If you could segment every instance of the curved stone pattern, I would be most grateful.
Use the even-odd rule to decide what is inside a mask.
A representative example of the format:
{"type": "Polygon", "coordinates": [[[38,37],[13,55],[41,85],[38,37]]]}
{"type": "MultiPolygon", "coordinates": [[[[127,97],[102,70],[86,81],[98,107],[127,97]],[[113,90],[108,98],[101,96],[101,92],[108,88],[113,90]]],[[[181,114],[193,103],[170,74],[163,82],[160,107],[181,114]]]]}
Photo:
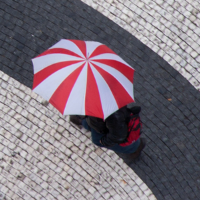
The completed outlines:
{"type": "Polygon", "coordinates": [[[131,200],[137,200],[141,199],[146,200],[154,200],[156,199],[145,183],[135,174],[133,170],[126,165],[121,158],[112,151],[99,148],[92,144],[91,140],[89,139],[90,133],[82,130],[82,132],[68,122],[68,118],[61,116],[55,108],[48,104],[40,97],[34,93],[27,87],[0,71],[0,83],[1,87],[0,92],[0,153],[0,199],[13,200],[30,200],[34,199],[49,200],[59,199],[57,200],[84,199],[89,200],[96,199],[101,200],[105,199],[114,200],[120,199],[131,200]]]}
{"type": "MultiPolygon", "coordinates": [[[[116,1],[112,0],[93,2],[91,7],[79,0],[27,0],[0,0],[0,70],[4,72],[2,84],[0,84],[1,94],[1,105],[6,108],[0,109],[1,119],[1,131],[6,130],[6,135],[1,137],[10,139],[5,139],[0,144],[1,151],[0,155],[5,157],[0,162],[3,166],[0,176],[2,177],[0,198],[4,198],[6,192],[11,188],[14,196],[16,190],[24,184],[19,181],[24,177],[24,170],[28,169],[33,174],[40,174],[43,167],[38,160],[44,159],[45,166],[49,166],[50,172],[43,170],[46,174],[41,176],[37,175],[34,182],[39,184],[41,179],[52,185],[54,179],[58,180],[53,172],[59,173],[63,166],[59,164],[60,154],[54,155],[54,148],[61,150],[67,143],[72,152],[81,157],[76,148],[72,150],[72,146],[77,148],[84,149],[76,140],[76,134],[81,134],[67,123],[61,122],[65,120],[55,110],[51,111],[52,107],[33,94],[30,89],[33,82],[33,76],[31,58],[35,57],[60,40],[61,38],[98,41],[107,45],[135,69],[134,82],[135,97],[137,104],[142,107],[141,118],[143,122],[143,137],[147,140],[147,144],[141,156],[140,161],[135,163],[119,154],[122,159],[134,172],[127,172],[138,175],[154,194],[150,197],[160,200],[189,200],[200,199],[200,136],[199,132],[200,128],[199,122],[200,118],[200,93],[190,84],[191,80],[197,79],[193,73],[193,66],[191,72],[187,67],[188,73],[183,76],[188,77],[188,81],[178,72],[185,67],[178,68],[174,64],[181,64],[180,57],[176,57],[172,63],[165,56],[165,45],[173,47],[169,52],[175,52],[182,56],[180,49],[185,50],[181,43],[184,39],[180,37],[173,41],[170,27],[159,14],[158,10],[162,4],[167,16],[177,16],[179,11],[175,9],[193,7],[197,1],[182,1],[180,6],[173,7],[179,1],[168,1],[161,4],[160,0],[153,4],[154,1],[132,1],[124,0],[116,1]],[[144,25],[142,16],[146,19],[159,19],[166,27],[164,35],[169,38],[164,37],[163,42],[168,44],[159,45],[152,38],[158,37],[152,32],[148,38],[149,44],[143,40],[144,35],[156,27],[150,21],[144,25]],[[71,138],[75,145],[71,146],[67,133],[59,147],[58,139],[63,130],[63,124],[75,136],[71,138]],[[4,174],[6,170],[13,166],[12,163],[16,160],[18,164],[14,169],[22,170],[20,175],[15,175],[14,179],[10,179],[9,173],[4,174]],[[137,19],[136,15],[138,20],[135,26],[140,28],[135,31],[133,20],[131,22],[132,29],[128,31],[127,19],[137,19]],[[10,93],[13,87],[7,87],[7,83],[11,84],[9,76],[17,80],[14,90],[10,93]],[[48,139],[49,145],[43,147],[38,138],[48,139]],[[39,159],[30,161],[29,154],[25,149],[33,152],[33,157],[39,159]],[[117,7],[120,17],[109,14],[117,7]],[[38,146],[48,149],[50,153],[38,151],[38,146]],[[20,101],[16,101],[16,94],[21,97],[20,101]],[[12,149],[16,148],[16,152],[23,152],[18,155],[12,149]],[[30,163],[31,167],[26,166],[26,162],[30,163]],[[114,22],[107,17],[112,16],[114,22]],[[39,170],[33,167],[31,165],[37,166],[39,170]],[[50,174],[50,181],[46,178],[50,174]],[[12,137],[14,133],[18,134],[13,138],[12,137]],[[9,177],[10,182],[4,177],[9,177]],[[136,8],[131,10],[135,4],[136,8]],[[143,41],[138,40],[135,35],[143,41]],[[15,102],[10,104],[11,100],[15,102]],[[140,29],[143,30],[141,35],[140,29]],[[16,125],[15,129],[12,124],[16,125]],[[42,123],[46,120],[46,124],[42,123]],[[148,18],[145,17],[148,13],[148,18]],[[55,165],[50,164],[55,162],[55,165]]],[[[40,194],[50,199],[55,197],[48,194],[54,189],[45,183],[40,194]]],[[[192,28],[193,24],[187,21],[186,25],[185,40],[189,35],[193,40],[193,34],[190,30],[198,31],[198,27],[192,28]]],[[[116,195],[124,191],[126,179],[114,179],[123,190],[117,190],[116,195]]],[[[198,61],[193,53],[188,48],[184,51],[184,55],[195,57],[187,63],[192,66],[193,60],[198,61]]],[[[92,149],[88,154],[88,158],[95,159],[91,143],[88,139],[87,149],[92,149]]],[[[112,153],[104,152],[93,149],[104,161],[104,154],[114,157],[112,153]]],[[[78,177],[73,177],[70,164],[66,162],[70,169],[65,172],[78,181],[78,177]]],[[[195,44],[191,42],[191,48],[198,52],[198,38],[195,44]]],[[[76,157],[72,153],[68,160],[76,162],[76,157]]],[[[105,199],[103,190],[99,199],[105,199]]],[[[162,33],[159,28],[158,36],[162,37],[162,33]]],[[[174,17],[168,23],[175,23],[174,17]]],[[[82,143],[88,138],[80,138],[82,143]]],[[[84,167],[83,172],[90,174],[84,167]]],[[[76,184],[72,187],[80,190],[76,184]]],[[[114,171],[121,176],[121,171],[114,171]]],[[[34,188],[39,191],[34,185],[28,189],[34,188]]],[[[113,184],[111,188],[119,188],[113,184]]],[[[99,164],[102,170],[104,165],[99,164]]],[[[143,199],[147,198],[144,194],[143,199]]],[[[190,13],[183,11],[189,15],[190,13]]],[[[197,14],[197,22],[199,17],[197,14]]],[[[83,192],[83,196],[87,193],[83,192]]]]}
{"type": "Polygon", "coordinates": [[[199,9],[200,7],[200,2],[197,0],[186,1],[188,0],[171,0],[169,1],[157,0],[88,0],[80,0],[87,4],[101,13],[129,32],[164,59],[190,82],[196,89],[200,90],[200,16],[199,9]]]}

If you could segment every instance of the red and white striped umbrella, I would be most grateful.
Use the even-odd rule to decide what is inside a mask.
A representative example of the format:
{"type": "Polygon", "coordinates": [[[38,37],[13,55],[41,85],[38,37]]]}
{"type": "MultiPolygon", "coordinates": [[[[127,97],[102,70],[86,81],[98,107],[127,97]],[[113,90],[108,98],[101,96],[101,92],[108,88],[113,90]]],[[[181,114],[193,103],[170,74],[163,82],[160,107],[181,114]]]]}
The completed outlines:
{"type": "Polygon", "coordinates": [[[64,115],[85,115],[98,117],[104,119],[120,108],[134,101],[133,95],[133,83],[134,69],[115,53],[105,45],[98,42],[90,41],[69,40],[63,39],[53,46],[32,60],[34,68],[34,72],[33,91],[37,93],[47,100],[64,115]]]}

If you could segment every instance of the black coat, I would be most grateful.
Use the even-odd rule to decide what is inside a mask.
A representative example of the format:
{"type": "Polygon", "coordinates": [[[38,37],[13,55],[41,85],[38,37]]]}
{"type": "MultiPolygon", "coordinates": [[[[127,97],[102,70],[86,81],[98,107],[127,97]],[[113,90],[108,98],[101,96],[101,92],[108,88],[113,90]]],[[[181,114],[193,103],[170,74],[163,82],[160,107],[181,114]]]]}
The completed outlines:
{"type": "Polygon", "coordinates": [[[102,134],[103,134],[103,137],[101,139],[101,141],[102,145],[107,146],[113,146],[113,145],[122,143],[126,141],[128,135],[127,124],[127,120],[130,114],[130,110],[128,110],[126,106],[118,110],[107,118],[104,122],[104,120],[99,118],[87,116],[86,120],[88,124],[88,125],[96,131],[102,134]]]}

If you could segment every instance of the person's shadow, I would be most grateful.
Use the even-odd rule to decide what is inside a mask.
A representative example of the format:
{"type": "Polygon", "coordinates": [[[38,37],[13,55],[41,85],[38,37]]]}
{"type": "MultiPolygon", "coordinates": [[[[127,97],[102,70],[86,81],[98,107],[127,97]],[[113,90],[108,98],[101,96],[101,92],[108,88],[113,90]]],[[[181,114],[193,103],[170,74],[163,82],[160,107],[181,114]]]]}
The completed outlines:
{"type": "Polygon", "coordinates": [[[9,13],[9,20],[4,16],[0,23],[1,27],[1,52],[4,52],[4,56],[1,56],[1,61],[0,69],[22,83],[31,88],[33,80],[33,73],[31,59],[44,51],[62,38],[70,39],[89,40],[94,40],[105,44],[118,54],[135,69],[134,84],[135,101],[142,107],[141,116],[143,123],[143,137],[147,139],[147,144],[141,156],[140,161],[135,162],[120,155],[129,166],[134,170],[153,192],[158,200],[169,199],[179,200],[192,199],[200,199],[200,166],[200,133],[199,135],[200,106],[199,102],[200,98],[199,92],[171,66],[155,53],[129,33],[101,14],[80,1],[81,0],[36,1],[30,0],[27,4],[28,8],[20,2],[6,3],[2,2],[5,11],[9,13]],[[18,19],[24,20],[22,24],[18,19]]]}

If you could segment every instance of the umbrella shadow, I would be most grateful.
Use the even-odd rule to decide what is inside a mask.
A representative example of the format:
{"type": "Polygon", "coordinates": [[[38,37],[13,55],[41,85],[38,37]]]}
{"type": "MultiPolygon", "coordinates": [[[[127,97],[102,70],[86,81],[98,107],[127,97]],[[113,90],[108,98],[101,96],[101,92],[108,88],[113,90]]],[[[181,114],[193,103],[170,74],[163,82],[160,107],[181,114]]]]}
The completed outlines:
{"type": "Polygon", "coordinates": [[[105,44],[118,54],[136,70],[134,78],[135,97],[137,104],[142,107],[141,117],[143,122],[143,137],[147,139],[147,145],[143,152],[139,161],[135,162],[126,158],[124,155],[119,155],[137,174],[148,186],[152,191],[158,200],[168,199],[200,199],[200,189],[199,191],[200,173],[199,161],[200,137],[199,130],[200,108],[199,104],[200,98],[200,93],[184,78],[165,61],[150,49],[129,33],[95,10],[78,0],[71,0],[67,1],[61,0],[56,2],[47,0],[41,2],[37,1],[29,1],[29,10],[21,2],[15,2],[11,0],[12,6],[2,3],[10,15],[10,20],[4,18],[1,23],[1,49],[5,54],[1,57],[1,61],[0,69],[23,84],[31,88],[33,80],[33,73],[31,59],[41,53],[62,38],[85,40],[95,40],[105,44]],[[16,21],[16,15],[18,19],[23,19],[23,23],[16,21]]]}

